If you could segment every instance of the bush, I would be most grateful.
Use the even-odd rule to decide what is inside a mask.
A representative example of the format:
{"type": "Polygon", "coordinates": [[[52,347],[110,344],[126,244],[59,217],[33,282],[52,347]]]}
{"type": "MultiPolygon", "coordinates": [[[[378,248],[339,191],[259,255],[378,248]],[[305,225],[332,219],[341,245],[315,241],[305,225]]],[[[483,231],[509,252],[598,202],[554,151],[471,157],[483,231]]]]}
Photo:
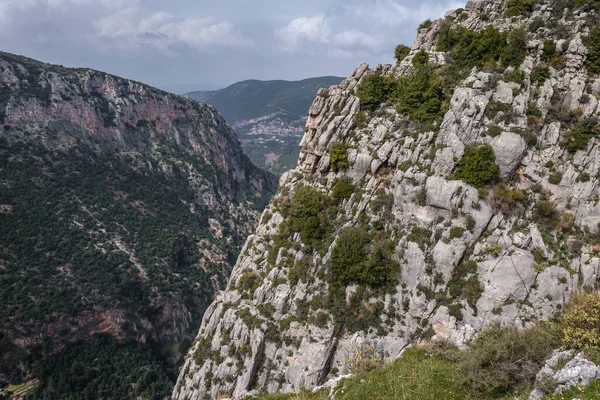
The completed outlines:
{"type": "Polygon", "coordinates": [[[460,227],[452,227],[449,233],[449,239],[451,240],[457,238],[461,238],[463,235],[465,231],[466,230],[460,227]]]}
{"type": "Polygon", "coordinates": [[[389,241],[380,242],[370,247],[374,248],[369,255],[368,248],[371,244],[371,238],[362,227],[343,228],[338,237],[337,242],[332,250],[331,255],[330,284],[346,286],[352,284],[366,285],[377,288],[390,283],[390,277],[393,270],[400,266],[390,258],[393,251],[393,244],[389,241]]]}
{"type": "Polygon", "coordinates": [[[350,373],[355,374],[361,374],[372,370],[382,365],[383,363],[383,359],[377,352],[375,346],[364,344],[355,349],[351,357],[345,360],[344,363],[350,373]]]}
{"type": "Polygon", "coordinates": [[[412,62],[413,66],[417,66],[426,65],[429,63],[429,56],[427,52],[423,49],[420,50],[420,51],[415,54],[412,60],[412,62]]]}
{"type": "Polygon", "coordinates": [[[334,201],[340,201],[347,198],[350,198],[355,191],[356,191],[356,187],[353,183],[351,179],[347,177],[343,177],[335,180],[332,189],[332,197],[334,201]]]}
{"type": "Polygon", "coordinates": [[[333,171],[337,171],[349,167],[349,163],[348,158],[347,151],[349,147],[347,144],[338,142],[331,145],[330,152],[330,165],[333,171]]]}
{"type": "Polygon", "coordinates": [[[395,58],[398,64],[399,63],[409,54],[411,50],[408,46],[400,44],[401,45],[396,46],[394,54],[395,58]]]}
{"type": "Polygon", "coordinates": [[[579,350],[586,349],[600,349],[600,297],[595,293],[583,293],[575,296],[567,307],[562,318],[563,336],[563,345],[568,348],[579,350]]]}
{"type": "Polygon", "coordinates": [[[433,67],[428,64],[428,56],[426,52],[419,52],[412,61],[415,67],[410,75],[401,77],[396,80],[393,87],[393,95],[396,101],[398,112],[409,116],[412,121],[417,122],[432,122],[443,116],[442,100],[444,96],[439,75],[434,71],[433,67]]]}
{"type": "Polygon", "coordinates": [[[534,205],[534,216],[536,220],[547,228],[554,228],[558,225],[559,221],[559,212],[557,211],[555,203],[551,201],[540,201],[534,205]]]}
{"type": "Polygon", "coordinates": [[[600,26],[596,23],[591,29],[588,36],[584,39],[584,43],[589,52],[587,57],[586,64],[589,73],[600,73],[600,26]]]}
{"type": "Polygon", "coordinates": [[[505,11],[505,15],[509,17],[522,15],[526,16],[530,15],[534,8],[535,3],[534,0],[506,0],[507,9],[505,11]]]}
{"type": "Polygon", "coordinates": [[[549,68],[547,65],[543,64],[537,64],[533,69],[530,77],[531,79],[532,84],[533,83],[537,82],[537,84],[542,85],[543,85],[546,80],[550,77],[550,73],[549,68]]]}
{"type": "Polygon", "coordinates": [[[527,203],[527,195],[521,190],[512,188],[506,184],[502,184],[495,187],[494,190],[491,202],[492,209],[496,212],[500,212],[505,215],[514,215],[519,214],[527,203]]]}
{"type": "Polygon", "coordinates": [[[497,322],[479,334],[475,340],[468,344],[469,348],[461,357],[459,364],[464,385],[480,395],[478,398],[499,398],[511,393],[520,386],[532,386],[535,381],[535,377],[551,353],[553,349],[560,345],[560,335],[555,328],[549,325],[540,325],[529,329],[521,330],[512,325],[503,327],[497,322]]]}
{"type": "Polygon", "coordinates": [[[526,55],[526,31],[518,30],[510,34],[500,31],[490,25],[483,30],[476,32],[460,26],[454,26],[446,22],[440,27],[436,49],[440,51],[449,52],[451,60],[460,68],[470,69],[475,66],[482,68],[486,63],[501,61],[503,65],[519,66],[526,55]]]}
{"type": "Polygon", "coordinates": [[[587,148],[590,138],[593,137],[598,136],[599,132],[598,123],[597,119],[593,118],[587,118],[581,122],[575,127],[568,132],[566,139],[566,147],[569,152],[573,153],[579,150],[584,150],[587,148]]]}
{"type": "Polygon", "coordinates": [[[492,137],[494,137],[499,136],[502,132],[502,128],[496,125],[490,125],[488,128],[487,134],[492,137]]]}
{"type": "Polygon", "coordinates": [[[559,185],[562,179],[562,173],[558,172],[553,172],[555,173],[551,173],[548,180],[550,184],[559,185]]]}
{"type": "Polygon", "coordinates": [[[544,41],[543,48],[543,52],[541,58],[542,62],[549,62],[553,60],[557,55],[557,48],[556,43],[554,40],[548,39],[544,41]]]}
{"type": "Polygon", "coordinates": [[[377,72],[373,74],[370,74],[363,78],[357,88],[356,94],[360,101],[361,106],[370,111],[375,111],[387,97],[385,81],[383,76],[377,72]]]}
{"type": "Polygon", "coordinates": [[[481,188],[490,184],[498,179],[500,174],[500,169],[495,162],[495,155],[491,146],[485,144],[483,145],[471,145],[466,147],[464,154],[459,162],[454,174],[454,178],[461,180],[478,188],[481,188]]]}
{"type": "Polygon", "coordinates": [[[328,200],[326,196],[313,187],[303,185],[296,188],[291,200],[289,208],[289,219],[291,228],[294,232],[298,232],[304,244],[315,247],[320,247],[324,238],[328,232],[329,226],[327,220],[326,209],[328,205],[328,200]]]}
{"type": "Polygon", "coordinates": [[[429,19],[428,19],[424,21],[419,25],[419,30],[422,29],[428,29],[432,26],[433,22],[429,19]]]}

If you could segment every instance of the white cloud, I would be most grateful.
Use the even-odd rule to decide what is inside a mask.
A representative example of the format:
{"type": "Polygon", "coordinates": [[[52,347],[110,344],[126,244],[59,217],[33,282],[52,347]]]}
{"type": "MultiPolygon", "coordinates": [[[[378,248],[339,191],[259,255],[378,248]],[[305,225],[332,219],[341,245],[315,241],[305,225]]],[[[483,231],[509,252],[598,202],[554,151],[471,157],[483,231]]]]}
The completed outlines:
{"type": "Polygon", "coordinates": [[[364,32],[356,30],[346,30],[339,33],[335,34],[333,41],[339,47],[347,49],[350,48],[377,49],[381,45],[381,40],[374,37],[364,32]]]}
{"type": "Polygon", "coordinates": [[[289,52],[297,52],[303,44],[310,43],[329,43],[330,37],[332,31],[328,20],[323,14],[310,17],[300,17],[293,20],[286,26],[275,31],[275,37],[279,40],[283,50],[289,52]]]}
{"type": "Polygon", "coordinates": [[[428,18],[432,19],[442,17],[446,11],[464,6],[464,1],[458,1],[456,0],[448,2],[425,2],[418,5],[418,7],[406,6],[392,0],[375,0],[372,5],[358,7],[355,11],[358,16],[366,20],[392,27],[403,25],[407,23],[416,23],[421,22],[428,18]]]}
{"type": "Polygon", "coordinates": [[[182,43],[193,47],[202,49],[212,45],[229,46],[250,46],[253,42],[244,36],[229,22],[221,22],[211,18],[180,19],[168,13],[162,12],[150,13],[139,7],[128,7],[94,22],[94,26],[99,35],[125,39],[132,45],[151,45],[161,48],[165,48],[182,43]]]}

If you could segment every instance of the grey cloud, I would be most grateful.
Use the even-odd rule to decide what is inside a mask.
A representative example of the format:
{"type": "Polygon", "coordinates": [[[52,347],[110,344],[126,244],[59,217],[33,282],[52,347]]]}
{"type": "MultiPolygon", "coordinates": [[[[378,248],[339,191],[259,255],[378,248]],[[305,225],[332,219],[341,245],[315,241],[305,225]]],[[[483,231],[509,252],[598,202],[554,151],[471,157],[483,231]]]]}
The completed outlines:
{"type": "Polygon", "coordinates": [[[320,75],[347,75],[361,62],[377,63],[393,61],[393,49],[397,43],[412,44],[418,24],[425,19],[440,17],[446,10],[462,6],[465,2],[454,0],[424,0],[420,2],[400,0],[308,0],[289,2],[270,0],[226,0],[214,1],[174,0],[167,2],[163,0],[0,0],[0,49],[68,66],[87,66],[164,87],[185,83],[193,90],[195,84],[229,84],[241,79],[297,79],[320,75]]]}

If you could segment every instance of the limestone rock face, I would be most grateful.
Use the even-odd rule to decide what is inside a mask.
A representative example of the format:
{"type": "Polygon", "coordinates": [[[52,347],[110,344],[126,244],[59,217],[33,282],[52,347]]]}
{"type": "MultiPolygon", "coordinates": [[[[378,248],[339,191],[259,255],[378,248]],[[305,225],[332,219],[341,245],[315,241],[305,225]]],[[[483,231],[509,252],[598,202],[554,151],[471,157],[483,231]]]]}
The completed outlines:
{"type": "Polygon", "coordinates": [[[574,386],[585,387],[594,379],[600,378],[600,367],[591,361],[586,359],[583,353],[576,354],[572,351],[555,351],[553,355],[536,376],[536,388],[531,394],[529,400],[537,400],[541,399],[548,393],[560,394],[574,386]],[[564,367],[559,365],[564,362],[564,367]]]}
{"type": "MultiPolygon", "coordinates": [[[[488,72],[475,69],[454,89],[441,124],[424,130],[385,102],[377,112],[367,115],[355,93],[358,84],[367,74],[406,75],[413,71],[412,58],[421,48],[429,52],[430,62],[445,65],[449,55],[436,51],[437,33],[443,21],[435,21],[429,29],[421,29],[409,55],[398,65],[359,66],[342,84],[320,91],[310,110],[297,168],[280,179],[280,190],[264,214],[256,235],[249,238],[225,291],[221,292],[206,314],[197,339],[190,352],[173,393],[175,400],[209,398],[224,394],[239,398],[254,390],[273,392],[312,388],[348,372],[347,362],[365,342],[388,362],[396,358],[412,341],[427,338],[452,341],[461,346],[494,321],[527,326],[531,321],[548,318],[563,308],[580,285],[595,285],[600,274],[594,239],[600,218],[596,175],[600,166],[597,138],[590,138],[586,148],[571,152],[565,148],[567,134],[575,125],[556,114],[598,117],[598,103],[589,94],[600,87],[585,71],[584,19],[577,10],[567,22],[573,27],[570,44],[561,48],[565,68],[549,68],[549,78],[543,83],[531,80],[532,70],[541,63],[541,43],[554,35],[545,30],[528,34],[528,53],[519,69],[524,78],[518,82],[507,81],[512,69],[488,72]],[[339,288],[332,279],[337,245],[352,226],[361,228],[371,234],[370,252],[381,242],[389,245],[385,265],[393,266],[390,291],[354,282],[339,288]],[[499,182],[487,192],[451,177],[467,145],[490,144],[501,172],[499,182]],[[331,200],[322,207],[327,223],[319,243],[308,244],[295,215],[297,193],[308,189],[331,200]],[[337,197],[340,179],[356,185],[351,195],[337,197]],[[337,158],[341,148],[347,154],[342,166],[337,158]],[[530,114],[535,105],[540,110],[535,117],[530,114]]],[[[552,19],[553,2],[547,0],[528,17],[505,18],[503,0],[469,1],[462,13],[448,13],[445,20],[477,31],[491,25],[506,31],[528,26],[537,18],[552,19]]]]}

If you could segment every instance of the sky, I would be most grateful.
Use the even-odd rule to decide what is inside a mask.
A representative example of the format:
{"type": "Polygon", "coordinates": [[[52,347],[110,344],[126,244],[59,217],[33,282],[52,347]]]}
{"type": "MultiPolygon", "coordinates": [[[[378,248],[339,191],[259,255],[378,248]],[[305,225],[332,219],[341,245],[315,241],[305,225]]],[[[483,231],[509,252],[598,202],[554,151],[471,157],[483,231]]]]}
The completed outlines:
{"type": "Polygon", "coordinates": [[[393,62],[393,49],[398,44],[412,45],[418,26],[423,20],[442,17],[447,10],[463,7],[467,0],[199,0],[0,0],[0,50],[70,67],[89,67],[180,93],[193,90],[221,87],[246,79],[281,79],[294,80],[326,75],[347,76],[362,62],[372,64],[393,62]]]}

